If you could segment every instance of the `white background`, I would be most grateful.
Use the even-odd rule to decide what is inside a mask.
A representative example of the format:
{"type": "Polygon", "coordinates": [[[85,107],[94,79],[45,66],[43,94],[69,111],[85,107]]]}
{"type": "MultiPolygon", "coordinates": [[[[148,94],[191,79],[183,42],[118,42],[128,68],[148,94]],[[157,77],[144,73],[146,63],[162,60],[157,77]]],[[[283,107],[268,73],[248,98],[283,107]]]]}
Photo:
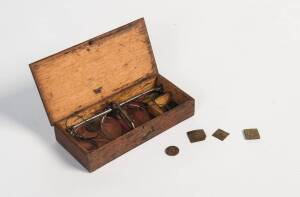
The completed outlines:
{"type": "Polygon", "coordinates": [[[0,5],[0,133],[0,153],[1,157],[0,172],[0,196],[6,197],[15,196],[29,197],[40,196],[131,196],[216,196],[230,197],[277,196],[300,197],[300,132],[299,128],[300,96],[299,88],[300,80],[300,2],[296,0],[268,0],[152,1],[69,1],[53,0],[49,1],[33,0],[22,1],[10,0],[5,1],[1,0],[0,5]],[[194,116],[90,174],[56,142],[53,130],[50,126],[28,66],[32,62],[137,19],[141,17],[145,17],[159,71],[165,76],[196,99],[196,112],[194,116]],[[204,128],[208,136],[205,142],[190,144],[186,136],[188,130],[204,128]],[[243,138],[242,128],[258,127],[263,139],[255,141],[247,141],[243,138]],[[218,127],[230,132],[230,136],[222,142],[211,136],[218,127]],[[177,145],[180,149],[180,154],[175,157],[169,157],[164,154],[164,149],[169,145],[177,145]]]}

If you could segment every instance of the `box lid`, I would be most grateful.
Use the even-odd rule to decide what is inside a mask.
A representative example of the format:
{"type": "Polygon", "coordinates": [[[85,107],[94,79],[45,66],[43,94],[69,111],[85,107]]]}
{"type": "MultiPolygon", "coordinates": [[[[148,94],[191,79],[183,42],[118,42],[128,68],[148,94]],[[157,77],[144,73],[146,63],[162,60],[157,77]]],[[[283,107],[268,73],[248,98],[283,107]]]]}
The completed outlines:
{"type": "Polygon", "coordinates": [[[146,78],[153,76],[158,72],[144,20],[145,19],[141,18],[126,25],[89,40],[80,44],[38,61],[30,64],[31,70],[41,97],[51,125],[69,116],[73,113],[79,111],[100,101],[146,78]]]}

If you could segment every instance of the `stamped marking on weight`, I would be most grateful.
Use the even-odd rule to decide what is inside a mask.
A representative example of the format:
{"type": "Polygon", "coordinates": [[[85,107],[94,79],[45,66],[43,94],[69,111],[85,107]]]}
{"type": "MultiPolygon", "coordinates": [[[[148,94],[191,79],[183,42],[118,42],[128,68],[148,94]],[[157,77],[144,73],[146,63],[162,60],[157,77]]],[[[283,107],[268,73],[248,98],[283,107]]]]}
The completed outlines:
{"type": "Polygon", "coordinates": [[[222,141],[227,137],[228,137],[229,133],[226,132],[226,131],[219,129],[215,131],[212,136],[213,136],[222,141]]]}
{"type": "Polygon", "coordinates": [[[258,129],[254,128],[250,129],[244,129],[244,135],[246,140],[251,140],[260,139],[260,133],[259,135],[258,129]]]}
{"type": "Polygon", "coordinates": [[[204,141],[206,139],[206,135],[203,129],[197,129],[199,130],[194,130],[187,132],[187,135],[189,139],[190,143],[198,142],[200,141],[204,141]]]}

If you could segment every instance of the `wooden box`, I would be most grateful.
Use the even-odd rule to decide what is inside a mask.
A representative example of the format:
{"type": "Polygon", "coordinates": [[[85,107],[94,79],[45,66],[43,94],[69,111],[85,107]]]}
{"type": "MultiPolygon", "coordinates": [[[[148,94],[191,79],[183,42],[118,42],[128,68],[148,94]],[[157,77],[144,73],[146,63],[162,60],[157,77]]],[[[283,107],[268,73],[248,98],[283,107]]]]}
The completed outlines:
{"type": "Polygon", "coordinates": [[[145,24],[143,17],[124,26],[123,26],[60,52],[30,64],[30,68],[37,86],[49,119],[50,123],[54,128],[57,141],[84,166],[87,170],[91,172],[139,145],[182,121],[188,118],[194,114],[194,99],[188,95],[158,73],[156,64],[145,24]],[[175,101],[178,105],[174,108],[156,117],[112,141],[92,151],[88,151],[81,142],[72,136],[66,129],[66,120],[71,118],[74,114],[79,115],[85,119],[104,109],[105,105],[111,101],[118,102],[124,101],[131,97],[144,92],[156,86],[158,84],[162,85],[165,90],[171,92],[175,101]]]}

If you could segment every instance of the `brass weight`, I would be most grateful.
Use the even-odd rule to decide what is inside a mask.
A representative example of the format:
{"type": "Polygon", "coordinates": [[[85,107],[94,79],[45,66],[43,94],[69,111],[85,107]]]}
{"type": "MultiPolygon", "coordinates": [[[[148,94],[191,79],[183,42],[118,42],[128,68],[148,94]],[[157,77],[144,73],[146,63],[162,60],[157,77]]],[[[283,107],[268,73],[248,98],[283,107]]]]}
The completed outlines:
{"type": "Polygon", "coordinates": [[[148,107],[147,108],[148,112],[154,116],[155,117],[160,115],[164,113],[164,112],[154,101],[150,101],[148,102],[147,103],[148,107]]]}
{"type": "Polygon", "coordinates": [[[164,108],[171,100],[171,93],[167,92],[157,97],[153,100],[149,100],[147,101],[148,107],[148,111],[155,117],[160,115],[164,113],[164,108]]]}
{"type": "Polygon", "coordinates": [[[154,102],[161,108],[165,107],[171,100],[171,93],[168,92],[160,96],[158,96],[158,97],[154,99],[154,102]]]}

